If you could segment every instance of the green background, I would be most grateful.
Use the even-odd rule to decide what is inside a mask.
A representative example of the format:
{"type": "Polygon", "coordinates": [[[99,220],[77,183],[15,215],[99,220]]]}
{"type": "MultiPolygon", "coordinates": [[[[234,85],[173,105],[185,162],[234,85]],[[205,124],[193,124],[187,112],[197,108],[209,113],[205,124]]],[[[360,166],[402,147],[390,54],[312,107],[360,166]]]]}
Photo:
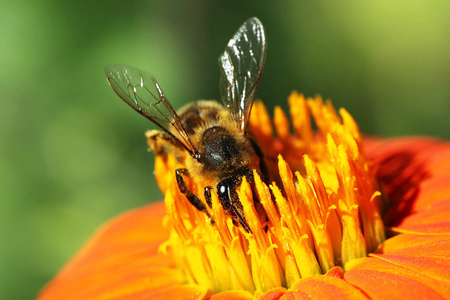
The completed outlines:
{"type": "Polygon", "coordinates": [[[266,28],[268,51],[266,67],[257,95],[272,109],[275,103],[287,108],[286,97],[295,89],[309,96],[320,94],[333,100],[334,106],[347,108],[365,133],[386,136],[419,134],[450,138],[450,1],[437,1],[229,1],[225,2],[183,1],[35,1],[2,1],[0,12],[0,126],[0,299],[31,299],[39,290],[76,251],[99,225],[121,212],[163,198],[156,188],[152,172],[153,155],[147,152],[144,130],[155,127],[128,107],[112,92],[104,77],[103,68],[108,63],[125,63],[152,72],[158,79],[175,108],[196,99],[213,99],[219,96],[217,58],[236,29],[249,17],[258,16],[266,28]]]}

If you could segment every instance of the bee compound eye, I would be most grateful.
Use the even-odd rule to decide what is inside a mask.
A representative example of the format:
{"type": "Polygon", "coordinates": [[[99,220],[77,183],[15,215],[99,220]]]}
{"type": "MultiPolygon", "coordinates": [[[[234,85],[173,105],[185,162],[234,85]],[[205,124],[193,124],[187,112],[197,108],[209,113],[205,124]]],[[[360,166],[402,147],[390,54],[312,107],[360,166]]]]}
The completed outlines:
{"type": "Polygon", "coordinates": [[[227,189],[225,185],[220,185],[218,190],[220,194],[225,194],[227,191],[227,189]]]}

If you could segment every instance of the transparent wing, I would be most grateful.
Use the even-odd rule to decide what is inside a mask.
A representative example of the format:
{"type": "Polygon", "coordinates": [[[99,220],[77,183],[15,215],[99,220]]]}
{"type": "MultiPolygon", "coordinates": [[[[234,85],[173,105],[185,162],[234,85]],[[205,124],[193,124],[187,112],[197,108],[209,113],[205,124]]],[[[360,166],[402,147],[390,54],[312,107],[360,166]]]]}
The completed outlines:
{"type": "Polygon", "coordinates": [[[107,65],[105,68],[105,73],[109,83],[118,96],[139,113],[154,123],[171,136],[178,142],[192,155],[197,152],[190,138],[175,111],[165,96],[160,86],[152,75],[146,72],[130,66],[124,65],[107,65]],[[171,126],[179,133],[179,137],[173,135],[171,131],[171,126]]]}
{"type": "Polygon", "coordinates": [[[267,48],[265,34],[263,26],[257,18],[254,17],[247,20],[237,31],[226,47],[224,52],[219,58],[219,63],[221,71],[220,88],[222,101],[226,107],[228,107],[238,126],[245,133],[256,90],[263,70],[267,48]]]}

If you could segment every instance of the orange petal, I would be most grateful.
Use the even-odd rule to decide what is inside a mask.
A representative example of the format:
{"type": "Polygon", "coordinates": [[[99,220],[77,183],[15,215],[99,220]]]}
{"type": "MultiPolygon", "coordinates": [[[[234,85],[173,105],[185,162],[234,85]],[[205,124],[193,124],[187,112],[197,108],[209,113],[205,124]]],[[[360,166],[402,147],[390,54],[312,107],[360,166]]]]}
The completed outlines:
{"type": "Polygon", "coordinates": [[[413,242],[413,237],[396,239],[393,241],[386,241],[387,246],[383,250],[389,250],[389,244],[396,242],[398,243],[406,241],[401,249],[398,245],[393,247],[395,251],[390,251],[384,254],[371,254],[371,256],[418,273],[423,274],[446,283],[450,286],[450,240],[447,235],[446,239],[441,236],[432,237],[417,239],[413,242]]]}
{"type": "MultiPolygon", "coordinates": [[[[148,289],[137,292],[135,291],[112,298],[115,300],[143,299],[162,300],[186,300],[184,299],[197,300],[204,299],[207,289],[201,287],[197,285],[182,284],[182,285],[169,286],[156,289],[148,289]]],[[[111,299],[109,298],[103,298],[103,295],[101,299],[111,299]]]]}
{"type": "Polygon", "coordinates": [[[350,270],[345,273],[344,277],[347,282],[362,290],[372,299],[445,299],[450,294],[450,284],[429,276],[427,274],[375,258],[363,258],[360,263],[350,270]]]}
{"type": "Polygon", "coordinates": [[[344,270],[340,267],[335,267],[331,269],[325,274],[328,276],[334,277],[339,279],[343,279],[344,277],[344,270]]]}
{"type": "Polygon", "coordinates": [[[448,183],[450,179],[450,144],[426,138],[403,138],[401,139],[384,140],[369,139],[365,145],[369,154],[379,165],[378,175],[386,189],[388,198],[397,202],[387,213],[388,222],[396,224],[393,231],[403,233],[385,241],[377,250],[377,254],[369,254],[374,258],[366,258],[354,263],[353,268],[344,274],[344,278],[350,283],[365,291],[367,295],[375,299],[406,299],[410,298],[431,299],[447,298],[450,293],[450,188],[448,183]]]}
{"type": "Polygon", "coordinates": [[[393,228],[394,231],[402,232],[406,232],[420,234],[437,234],[439,235],[446,234],[450,235],[450,197],[449,199],[435,203],[424,208],[411,215],[406,217],[399,226],[393,228]]]}
{"type": "Polygon", "coordinates": [[[134,297],[134,295],[145,294],[149,291],[155,292],[155,297],[165,298],[175,291],[184,297],[194,297],[198,295],[203,295],[207,292],[200,287],[182,284],[184,279],[177,270],[171,267],[172,262],[169,257],[158,253],[158,247],[169,237],[169,231],[161,226],[165,208],[163,203],[156,203],[142,208],[130,211],[114,219],[103,226],[78,253],[41,292],[40,299],[84,299],[134,297]]]}
{"type": "Polygon", "coordinates": [[[206,299],[211,300],[226,300],[230,299],[243,300],[249,300],[253,299],[253,294],[246,291],[240,290],[234,290],[230,291],[227,291],[212,295],[212,296],[206,299]]]}
{"type": "MultiPolygon", "coordinates": [[[[425,180],[421,183],[419,192],[416,200],[414,204],[413,208],[417,209],[426,208],[428,205],[436,203],[450,198],[450,173],[449,175],[450,166],[446,174],[442,174],[442,173],[438,176],[432,177],[425,180]]],[[[432,169],[430,166],[430,173],[432,169]]]]}
{"type": "Polygon", "coordinates": [[[312,298],[308,296],[309,295],[303,293],[299,291],[295,292],[289,292],[284,295],[279,299],[282,300],[311,300],[312,298]]]}
{"type": "Polygon", "coordinates": [[[363,292],[341,279],[335,277],[319,275],[302,279],[297,282],[291,287],[289,292],[279,299],[303,299],[306,294],[309,300],[310,299],[367,299],[363,292]]]}
{"type": "MultiPolygon", "coordinates": [[[[429,210],[431,205],[450,199],[450,158],[450,143],[422,137],[410,137],[384,140],[371,138],[365,139],[365,147],[369,156],[373,159],[378,168],[378,176],[385,189],[387,196],[393,204],[385,216],[386,224],[398,226],[404,218],[422,210],[429,210]]],[[[446,225],[435,221],[424,227],[416,222],[410,223],[411,227],[407,230],[428,233],[439,233],[446,225]]],[[[445,219],[446,211],[440,217],[445,219]]]]}
{"type": "Polygon", "coordinates": [[[261,295],[258,295],[258,292],[255,293],[255,298],[259,300],[278,300],[288,291],[284,288],[281,287],[279,288],[272,289],[264,293],[261,293],[261,295]]]}
{"type": "Polygon", "coordinates": [[[428,235],[406,234],[399,234],[399,235],[392,237],[388,239],[377,249],[376,253],[383,254],[399,254],[403,251],[409,251],[410,248],[422,245],[432,244],[436,242],[446,241],[450,239],[448,235],[428,235]]]}

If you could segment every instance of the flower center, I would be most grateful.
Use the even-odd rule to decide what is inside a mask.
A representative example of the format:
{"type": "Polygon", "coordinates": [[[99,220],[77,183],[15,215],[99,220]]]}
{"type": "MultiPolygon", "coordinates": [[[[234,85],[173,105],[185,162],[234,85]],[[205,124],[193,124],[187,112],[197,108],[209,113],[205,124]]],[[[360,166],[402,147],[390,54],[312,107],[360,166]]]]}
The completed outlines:
{"type": "Polygon", "coordinates": [[[227,290],[265,291],[278,287],[290,287],[295,281],[308,276],[324,274],[336,265],[345,269],[351,260],[365,256],[385,240],[384,227],[380,213],[380,201],[374,171],[364,154],[361,136],[357,124],[345,109],[339,109],[340,118],[329,101],[324,104],[321,98],[307,99],[294,92],[289,98],[290,112],[294,133],[291,133],[287,116],[278,106],[275,110],[273,126],[266,109],[260,101],[254,104],[250,121],[250,133],[265,154],[269,171],[277,179],[272,182],[264,182],[258,172],[253,171],[253,179],[243,178],[241,184],[236,190],[246,222],[251,230],[246,230],[222,206],[215,190],[211,191],[211,207],[206,204],[203,190],[208,183],[185,176],[186,187],[205,204],[208,214],[196,209],[179,190],[175,176],[175,170],[186,167],[173,154],[156,156],[155,171],[158,183],[165,195],[167,225],[172,227],[170,238],[160,249],[173,257],[176,266],[183,272],[187,282],[207,286],[212,293],[227,290]],[[311,115],[317,126],[317,132],[312,130],[311,115]],[[209,216],[214,220],[213,225],[209,216]]]}

